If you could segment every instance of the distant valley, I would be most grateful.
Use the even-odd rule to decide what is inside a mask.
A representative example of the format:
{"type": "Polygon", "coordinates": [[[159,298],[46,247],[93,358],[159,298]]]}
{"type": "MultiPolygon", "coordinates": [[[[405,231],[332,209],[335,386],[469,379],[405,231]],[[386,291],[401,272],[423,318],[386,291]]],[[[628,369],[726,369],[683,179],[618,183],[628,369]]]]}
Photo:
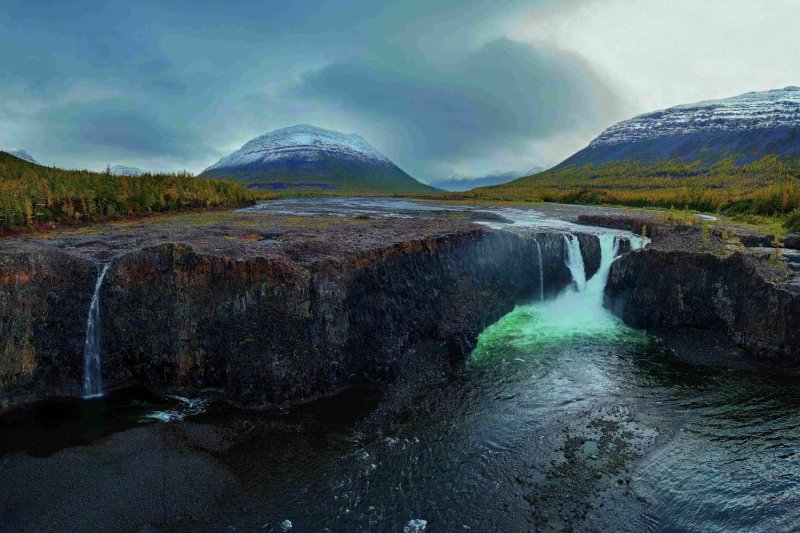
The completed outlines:
{"type": "Polygon", "coordinates": [[[454,192],[464,192],[479,187],[483,187],[503,184],[524,176],[529,176],[545,170],[545,167],[535,167],[529,170],[521,172],[517,171],[503,172],[495,172],[485,176],[472,178],[455,176],[447,179],[439,180],[430,183],[431,186],[442,190],[454,192]]]}
{"type": "Polygon", "coordinates": [[[146,172],[141,168],[123,165],[114,165],[109,167],[109,170],[112,175],[119,176],[140,176],[146,172]]]}

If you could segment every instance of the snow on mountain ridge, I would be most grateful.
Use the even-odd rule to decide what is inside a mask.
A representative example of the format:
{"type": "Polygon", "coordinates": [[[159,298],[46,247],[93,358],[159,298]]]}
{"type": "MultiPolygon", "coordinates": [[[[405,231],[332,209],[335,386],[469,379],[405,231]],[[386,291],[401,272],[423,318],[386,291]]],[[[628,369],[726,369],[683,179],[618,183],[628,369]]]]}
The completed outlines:
{"type": "Polygon", "coordinates": [[[298,125],[273,131],[250,140],[238,150],[221,159],[203,172],[230,167],[245,166],[260,162],[267,162],[291,157],[312,161],[317,160],[322,154],[342,156],[368,161],[374,161],[391,164],[390,160],[379,152],[358,134],[347,134],[308,125],[298,125]]]}
{"type": "Polygon", "coordinates": [[[12,149],[7,151],[8,153],[18,158],[35,164],[39,164],[37,160],[27,152],[22,149],[12,149]]]}
{"type": "Polygon", "coordinates": [[[137,167],[133,167],[124,165],[114,165],[109,168],[111,174],[117,176],[126,176],[135,177],[144,174],[144,170],[137,167]]]}
{"type": "Polygon", "coordinates": [[[762,129],[800,125],[800,87],[791,86],[786,88],[760,92],[751,92],[730,98],[685,104],[658,111],[643,114],[615,124],[607,129],[589,144],[589,148],[626,143],[677,135],[683,135],[707,131],[734,131],[762,129]]]}

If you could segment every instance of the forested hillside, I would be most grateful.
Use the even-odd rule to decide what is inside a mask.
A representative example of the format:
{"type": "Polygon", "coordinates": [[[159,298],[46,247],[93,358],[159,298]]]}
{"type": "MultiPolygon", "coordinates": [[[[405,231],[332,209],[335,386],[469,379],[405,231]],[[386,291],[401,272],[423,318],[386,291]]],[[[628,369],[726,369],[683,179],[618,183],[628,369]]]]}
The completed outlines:
{"type": "Polygon", "coordinates": [[[43,223],[71,223],[94,222],[124,217],[193,209],[232,206],[249,203],[255,199],[255,193],[229,180],[202,179],[186,174],[120,176],[83,170],[66,170],[34,164],[0,151],[0,230],[37,225],[43,223]]]}
{"type": "Polygon", "coordinates": [[[672,160],[649,163],[630,161],[609,162],[598,166],[589,164],[551,170],[498,186],[482,188],[458,195],[462,197],[501,200],[521,200],[592,204],[615,204],[643,207],[647,206],[685,208],[711,212],[724,212],[728,214],[784,215],[800,208],[800,158],[787,159],[776,156],[767,156],[749,164],[735,165],[732,158],[709,166],[672,160]]]}

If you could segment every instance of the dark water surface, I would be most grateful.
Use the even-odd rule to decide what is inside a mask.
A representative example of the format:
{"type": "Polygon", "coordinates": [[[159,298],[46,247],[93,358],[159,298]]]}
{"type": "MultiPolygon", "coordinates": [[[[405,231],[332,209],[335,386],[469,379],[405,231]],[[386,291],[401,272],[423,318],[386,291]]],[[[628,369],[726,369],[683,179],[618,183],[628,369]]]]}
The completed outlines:
{"type": "MultiPolygon", "coordinates": [[[[167,518],[166,529],[219,531],[227,528],[277,530],[285,519],[292,521],[293,531],[399,531],[414,518],[427,521],[427,531],[519,531],[573,527],[580,530],[785,531],[795,529],[799,512],[800,389],[796,380],[754,377],[738,372],[693,367],[671,360],[657,344],[597,310],[581,311],[574,298],[519,307],[484,333],[472,358],[449,382],[421,394],[411,415],[392,425],[392,431],[379,437],[365,437],[362,423],[379,400],[359,390],[287,413],[260,414],[214,406],[187,418],[152,417],[156,413],[181,412],[186,403],[138,392],[91,401],[69,400],[45,402],[0,417],[3,457],[51,455],[61,448],[102,442],[110,434],[143,424],[216,428],[236,437],[218,453],[205,452],[237,478],[237,490],[213,502],[213,510],[200,521],[167,518]]],[[[158,500],[160,493],[155,489],[148,497],[158,500]]]]}

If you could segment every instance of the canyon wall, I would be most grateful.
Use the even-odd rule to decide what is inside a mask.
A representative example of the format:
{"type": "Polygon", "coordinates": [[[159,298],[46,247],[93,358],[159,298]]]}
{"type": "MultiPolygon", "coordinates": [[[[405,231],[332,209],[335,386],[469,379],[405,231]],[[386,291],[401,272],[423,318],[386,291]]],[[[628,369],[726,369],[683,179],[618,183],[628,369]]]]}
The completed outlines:
{"type": "Polygon", "coordinates": [[[704,334],[722,334],[752,358],[777,366],[793,366],[800,362],[800,287],[792,282],[793,276],[784,263],[757,256],[753,251],[705,251],[655,248],[626,254],[613,264],[606,290],[606,305],[630,326],[668,335],[681,332],[695,332],[701,341],[704,334]]]}
{"type": "Polygon", "coordinates": [[[82,372],[82,356],[87,314],[98,269],[91,261],[69,252],[41,247],[23,247],[12,252],[0,253],[0,408],[4,404],[49,394],[78,394],[80,388],[75,378],[82,372]]]}
{"type": "MultiPolygon", "coordinates": [[[[271,407],[307,401],[355,385],[379,386],[393,380],[401,373],[443,368],[468,356],[481,330],[539,291],[538,241],[543,259],[546,295],[554,295],[571,281],[564,263],[564,237],[557,233],[523,234],[470,227],[465,230],[373,247],[335,259],[308,259],[295,247],[291,253],[235,256],[200,250],[187,243],[171,242],[129,250],[113,259],[100,292],[102,314],[103,378],[108,387],[137,383],[219,389],[232,403],[253,407],[271,407]]],[[[86,318],[99,264],[70,251],[43,246],[0,253],[0,403],[7,405],[51,395],[80,391],[86,318]]],[[[588,270],[600,262],[595,236],[580,236],[588,270]]]]}

